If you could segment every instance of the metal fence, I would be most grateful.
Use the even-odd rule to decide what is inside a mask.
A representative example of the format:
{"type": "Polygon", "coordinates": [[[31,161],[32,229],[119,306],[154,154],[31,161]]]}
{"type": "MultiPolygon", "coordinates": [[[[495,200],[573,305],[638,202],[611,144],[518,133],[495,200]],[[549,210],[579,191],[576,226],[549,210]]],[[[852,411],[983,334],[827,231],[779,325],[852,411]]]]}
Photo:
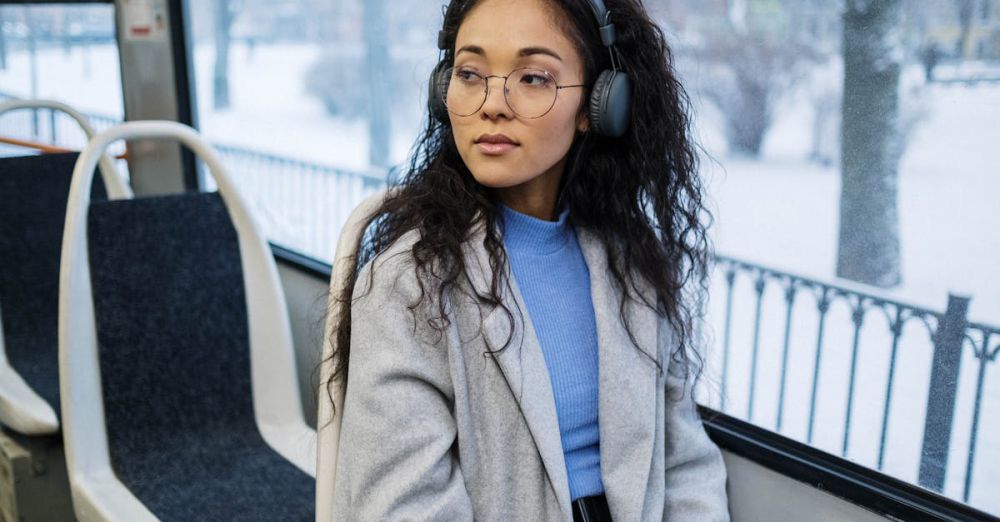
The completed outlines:
{"type": "MultiPolygon", "coordinates": [[[[378,169],[359,171],[306,162],[272,154],[261,153],[237,147],[213,143],[229,173],[254,208],[267,236],[273,241],[289,248],[328,262],[332,261],[337,238],[352,209],[365,197],[384,187],[388,173],[378,169]]],[[[209,181],[206,188],[214,188],[209,181]]]]}
{"type": "MultiPolygon", "coordinates": [[[[269,239],[278,244],[328,262],[332,260],[337,237],[352,208],[365,197],[385,186],[388,172],[374,168],[362,171],[312,163],[224,144],[213,143],[235,185],[253,208],[254,214],[269,239]]],[[[86,139],[75,121],[55,111],[41,109],[16,111],[0,118],[0,135],[16,137],[78,150],[86,145],[86,139]]],[[[86,114],[95,130],[99,132],[120,123],[120,119],[104,115],[86,114]]],[[[116,154],[124,152],[124,143],[113,144],[109,151],[116,154]]],[[[210,176],[205,176],[206,189],[214,191],[215,185],[210,176]]],[[[121,160],[117,165],[127,178],[127,163],[121,160]]],[[[11,97],[0,92],[0,99],[11,97]]]]}
{"type": "MultiPolygon", "coordinates": [[[[26,109],[9,113],[0,118],[0,133],[6,136],[17,137],[65,147],[79,148],[87,144],[83,134],[75,121],[58,112],[45,109],[26,109]]],[[[109,116],[90,114],[85,114],[95,131],[100,132],[120,123],[122,119],[109,116]]],[[[0,101],[14,97],[0,92],[0,101]]]]}
{"type": "MultiPolygon", "coordinates": [[[[80,149],[87,144],[86,137],[76,121],[58,111],[46,109],[25,109],[10,112],[0,117],[0,136],[12,137],[72,149],[80,149]]],[[[100,132],[121,123],[121,119],[110,116],[85,114],[94,130],[100,132]]],[[[118,156],[126,151],[123,143],[116,143],[108,148],[108,152],[118,156]]],[[[123,177],[128,178],[127,161],[117,161],[117,166],[123,177]]],[[[0,101],[14,97],[0,92],[0,101]]]]}
{"type": "Polygon", "coordinates": [[[1000,348],[1000,327],[967,321],[969,298],[951,295],[944,312],[904,303],[846,283],[836,284],[791,274],[729,257],[718,256],[715,272],[721,276],[724,295],[720,409],[727,412],[734,409],[727,399],[732,370],[734,303],[738,277],[751,287],[744,293],[752,302],[748,389],[737,395],[746,397],[745,419],[755,423],[755,403],[760,385],[758,378],[764,317],[771,318],[776,315],[765,313],[765,293],[769,288],[780,291],[784,309],[778,310],[781,321],[779,377],[774,429],[782,433],[789,431],[785,421],[790,345],[807,334],[793,335],[793,327],[801,327],[804,319],[796,316],[796,305],[806,293],[815,304],[817,326],[815,331],[811,383],[807,391],[809,399],[805,441],[813,445],[817,418],[817,399],[823,382],[820,370],[826,357],[830,357],[828,322],[832,306],[839,301],[846,305],[850,318],[850,345],[834,352],[833,356],[848,353],[850,358],[840,455],[849,458],[852,435],[852,415],[857,407],[856,391],[859,360],[872,360],[863,350],[875,348],[861,342],[862,332],[871,314],[881,315],[890,347],[881,408],[881,421],[876,431],[878,453],[876,467],[883,470],[888,442],[887,437],[904,331],[907,323],[916,323],[925,333],[933,348],[920,454],[918,484],[939,492],[943,492],[954,427],[962,358],[971,356],[976,365],[967,457],[964,463],[964,480],[960,497],[967,503],[971,489],[983,411],[984,390],[988,365],[996,362],[1000,348]]]}

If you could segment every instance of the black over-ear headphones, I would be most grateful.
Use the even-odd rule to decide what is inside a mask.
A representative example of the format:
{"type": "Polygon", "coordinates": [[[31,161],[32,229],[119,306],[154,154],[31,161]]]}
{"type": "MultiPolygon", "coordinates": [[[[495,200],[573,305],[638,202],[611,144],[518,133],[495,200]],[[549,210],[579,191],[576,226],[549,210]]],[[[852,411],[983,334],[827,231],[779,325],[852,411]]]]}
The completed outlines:
{"type": "MultiPolygon", "coordinates": [[[[606,9],[603,0],[588,0],[597,20],[602,41],[609,51],[611,57],[612,69],[602,71],[595,82],[591,93],[588,112],[591,128],[597,134],[610,137],[620,137],[627,131],[630,120],[631,94],[631,82],[627,73],[619,69],[616,42],[616,26],[610,22],[610,12],[606,9]]],[[[444,72],[452,65],[442,59],[433,70],[428,87],[428,108],[431,115],[440,122],[444,123],[449,121],[448,113],[439,86],[448,79],[442,77],[444,72]]],[[[443,52],[447,47],[445,35],[442,30],[438,36],[438,49],[443,52]]]]}

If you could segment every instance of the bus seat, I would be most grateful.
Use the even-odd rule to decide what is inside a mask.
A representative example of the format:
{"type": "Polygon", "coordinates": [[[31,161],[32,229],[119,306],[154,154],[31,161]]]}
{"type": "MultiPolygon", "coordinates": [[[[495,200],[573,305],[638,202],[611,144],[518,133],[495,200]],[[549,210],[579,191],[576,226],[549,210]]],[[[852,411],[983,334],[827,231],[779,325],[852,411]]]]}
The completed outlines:
{"type": "Polygon", "coordinates": [[[333,493],[341,422],[342,418],[339,414],[343,407],[342,382],[328,390],[325,384],[335,369],[331,357],[334,347],[333,327],[343,313],[350,313],[336,299],[346,284],[354,267],[351,260],[357,251],[370,218],[387,195],[385,189],[366,198],[352,212],[345,223],[337,243],[331,279],[328,309],[329,313],[326,325],[320,369],[320,386],[318,392],[317,437],[317,477],[316,522],[330,522],[334,517],[333,493]]]}
{"type": "Polygon", "coordinates": [[[303,520],[314,517],[315,432],[306,423],[298,388],[289,318],[273,258],[248,209],[211,148],[190,127],[170,122],[129,122],[97,135],[82,153],[74,171],[63,248],[60,287],[59,361],[66,458],[75,512],[81,520],[184,520],[219,519],[303,520]],[[90,201],[87,194],[97,156],[112,142],[128,138],[168,138],[178,140],[202,158],[217,182],[219,193],[192,193],[107,202],[90,201]]]}
{"type": "MultiPolygon", "coordinates": [[[[57,334],[59,254],[71,175],[78,153],[0,157],[0,250],[3,254],[0,258],[0,424],[23,435],[47,435],[59,432],[59,393],[57,355],[57,334]]],[[[0,115],[16,110],[43,109],[64,113],[76,121],[88,138],[95,134],[86,117],[66,104],[51,100],[12,100],[0,101],[0,115]]],[[[91,195],[95,200],[131,197],[131,191],[115,170],[107,156],[100,159],[101,178],[94,183],[91,195]]]]}
{"type": "MultiPolygon", "coordinates": [[[[53,154],[0,158],[0,252],[4,252],[0,259],[0,424],[24,435],[40,435],[58,433],[59,395],[57,352],[57,329],[59,258],[70,178],[78,153],[53,154]]],[[[106,200],[103,181],[97,179],[90,195],[95,200],[106,200]]]]}

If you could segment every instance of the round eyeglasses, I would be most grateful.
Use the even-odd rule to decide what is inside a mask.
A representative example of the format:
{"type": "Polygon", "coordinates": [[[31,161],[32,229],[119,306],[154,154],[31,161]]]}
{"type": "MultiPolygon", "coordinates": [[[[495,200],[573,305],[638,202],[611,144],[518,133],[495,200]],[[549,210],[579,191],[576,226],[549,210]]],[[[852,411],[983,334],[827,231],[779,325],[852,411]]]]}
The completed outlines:
{"type": "Polygon", "coordinates": [[[545,70],[532,68],[522,68],[516,69],[506,76],[494,75],[484,76],[471,69],[461,67],[445,69],[438,78],[437,92],[445,104],[449,112],[458,116],[469,116],[479,111],[484,105],[489,93],[489,78],[504,78],[504,94],[507,105],[517,116],[528,119],[535,119],[545,116],[555,105],[559,91],[565,88],[586,87],[586,85],[558,85],[552,75],[545,70]]]}

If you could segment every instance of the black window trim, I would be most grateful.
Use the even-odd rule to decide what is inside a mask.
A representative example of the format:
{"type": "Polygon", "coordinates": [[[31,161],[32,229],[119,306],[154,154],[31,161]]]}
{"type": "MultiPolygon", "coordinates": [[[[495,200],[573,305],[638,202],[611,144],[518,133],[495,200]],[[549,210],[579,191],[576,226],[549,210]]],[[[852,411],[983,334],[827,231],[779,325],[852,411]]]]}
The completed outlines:
{"type": "MultiPolygon", "coordinates": [[[[196,97],[192,95],[194,91],[193,51],[188,4],[188,0],[167,0],[168,15],[174,23],[170,24],[171,53],[174,70],[175,92],[177,111],[177,121],[198,130],[196,97]]],[[[197,160],[193,152],[185,147],[181,148],[183,176],[183,185],[187,191],[199,192],[201,188],[197,160]]]]}
{"type": "Polygon", "coordinates": [[[902,520],[929,520],[983,522],[1000,522],[999,518],[937,493],[858,464],[709,408],[698,405],[708,436],[721,448],[791,478],[832,494],[858,506],[891,518],[902,520]]]}
{"type": "Polygon", "coordinates": [[[269,244],[276,261],[283,265],[290,267],[322,281],[329,282],[332,274],[332,265],[289,248],[271,242],[269,244]]]}

